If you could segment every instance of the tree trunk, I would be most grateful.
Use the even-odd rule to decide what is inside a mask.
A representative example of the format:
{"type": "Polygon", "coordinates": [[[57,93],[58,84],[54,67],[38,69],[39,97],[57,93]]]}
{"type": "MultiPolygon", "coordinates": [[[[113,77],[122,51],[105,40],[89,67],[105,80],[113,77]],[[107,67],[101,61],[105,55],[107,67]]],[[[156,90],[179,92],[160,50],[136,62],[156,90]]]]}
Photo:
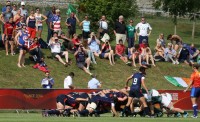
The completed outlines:
{"type": "Polygon", "coordinates": [[[192,40],[194,40],[195,31],[196,21],[196,15],[194,15],[193,25],[192,34],[192,40]]]}
{"type": "Polygon", "coordinates": [[[177,29],[177,25],[175,23],[174,28],[174,35],[176,35],[177,29]]]}

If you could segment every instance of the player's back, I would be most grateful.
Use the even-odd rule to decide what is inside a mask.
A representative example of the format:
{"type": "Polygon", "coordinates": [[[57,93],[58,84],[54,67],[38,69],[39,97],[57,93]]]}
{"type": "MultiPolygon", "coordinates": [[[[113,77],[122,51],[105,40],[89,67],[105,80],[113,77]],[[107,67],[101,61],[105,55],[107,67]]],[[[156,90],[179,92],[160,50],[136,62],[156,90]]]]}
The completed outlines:
{"type": "Polygon", "coordinates": [[[191,86],[196,87],[200,87],[200,72],[194,72],[193,74],[192,72],[191,79],[192,81],[193,79],[193,85],[191,86]]]}
{"type": "Polygon", "coordinates": [[[133,79],[131,87],[131,89],[138,90],[142,89],[141,88],[142,77],[143,79],[144,75],[141,73],[135,73],[132,78],[133,79]]]}

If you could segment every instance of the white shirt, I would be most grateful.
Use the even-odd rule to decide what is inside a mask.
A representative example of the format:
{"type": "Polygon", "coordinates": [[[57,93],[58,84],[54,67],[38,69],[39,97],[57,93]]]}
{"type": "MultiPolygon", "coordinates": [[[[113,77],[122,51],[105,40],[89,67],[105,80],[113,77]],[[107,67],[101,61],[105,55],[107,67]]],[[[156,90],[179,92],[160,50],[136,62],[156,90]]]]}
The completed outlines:
{"type": "Polygon", "coordinates": [[[24,16],[26,19],[28,15],[28,11],[25,9],[20,8],[21,12],[21,16],[24,16]]]}
{"type": "Polygon", "coordinates": [[[148,36],[148,30],[152,30],[152,29],[149,23],[144,23],[144,24],[140,22],[140,24],[139,22],[136,26],[136,30],[139,29],[139,35],[142,36],[148,36]]]}
{"type": "Polygon", "coordinates": [[[66,89],[70,89],[69,85],[70,87],[73,83],[72,82],[72,77],[71,76],[67,76],[64,80],[64,88],[66,89]]]}
{"type": "Polygon", "coordinates": [[[108,25],[106,21],[100,21],[99,24],[99,28],[102,28],[107,30],[108,29],[108,25]]]}
{"type": "Polygon", "coordinates": [[[88,88],[93,89],[97,89],[99,85],[101,85],[99,81],[95,78],[92,78],[88,83],[88,88]]]}
{"type": "Polygon", "coordinates": [[[58,42],[54,42],[50,45],[51,49],[51,53],[60,53],[61,51],[61,44],[58,42]]]}

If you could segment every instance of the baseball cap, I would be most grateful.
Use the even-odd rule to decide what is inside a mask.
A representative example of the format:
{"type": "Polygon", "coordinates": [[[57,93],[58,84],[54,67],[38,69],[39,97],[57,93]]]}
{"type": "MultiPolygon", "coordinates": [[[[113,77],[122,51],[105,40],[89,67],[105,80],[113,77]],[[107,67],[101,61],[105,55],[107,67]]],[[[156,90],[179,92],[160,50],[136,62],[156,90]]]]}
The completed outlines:
{"type": "Polygon", "coordinates": [[[25,5],[25,2],[23,0],[21,3],[21,6],[25,5]]]}

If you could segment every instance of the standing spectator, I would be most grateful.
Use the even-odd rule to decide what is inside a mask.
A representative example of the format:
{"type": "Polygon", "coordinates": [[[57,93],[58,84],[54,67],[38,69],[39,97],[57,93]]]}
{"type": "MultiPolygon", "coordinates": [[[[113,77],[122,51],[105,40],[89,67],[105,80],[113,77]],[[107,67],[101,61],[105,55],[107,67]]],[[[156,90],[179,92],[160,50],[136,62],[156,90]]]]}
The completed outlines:
{"type": "Polygon", "coordinates": [[[16,40],[18,45],[20,46],[18,47],[20,51],[19,50],[18,64],[17,64],[20,69],[22,66],[25,67],[24,63],[25,65],[25,56],[27,49],[26,43],[28,42],[28,34],[26,29],[26,25],[24,25],[26,24],[22,25],[22,30],[18,32],[16,36],[15,35],[15,40],[16,40]]]}
{"type": "Polygon", "coordinates": [[[73,13],[71,13],[69,18],[67,18],[65,23],[68,28],[68,37],[71,38],[69,37],[73,38],[73,36],[76,32],[76,23],[78,22],[79,24],[79,20],[76,15],[72,12],[73,13]]]}
{"type": "Polygon", "coordinates": [[[88,89],[96,89],[101,88],[101,83],[100,83],[98,79],[97,81],[97,76],[95,75],[91,75],[92,79],[88,82],[88,89]]]}
{"type": "Polygon", "coordinates": [[[75,87],[73,85],[73,81],[72,80],[74,77],[75,76],[73,72],[70,72],[68,76],[64,79],[64,88],[67,89],[74,89],[75,87]]]}
{"type": "Polygon", "coordinates": [[[128,51],[130,51],[130,49],[134,47],[134,43],[136,39],[135,27],[133,25],[133,21],[132,19],[129,21],[129,25],[126,26],[127,32],[128,46],[128,51]]]}
{"type": "Polygon", "coordinates": [[[53,35],[53,31],[51,27],[50,26],[51,19],[52,19],[55,13],[56,8],[54,7],[56,6],[53,6],[51,11],[48,11],[46,15],[47,19],[46,22],[48,29],[47,40],[47,42],[48,44],[50,39],[53,35]]]}
{"type": "Polygon", "coordinates": [[[78,67],[86,72],[87,74],[92,75],[92,74],[89,70],[89,68],[91,61],[89,57],[87,59],[86,56],[87,49],[86,51],[82,44],[80,44],[78,49],[74,54],[74,55],[76,58],[76,62],[78,67]],[[86,64],[87,67],[85,67],[86,64]]]}
{"type": "MultiPolygon", "coordinates": [[[[11,7],[11,4],[10,0],[7,0],[6,2],[6,6],[2,7],[2,13],[6,12],[7,6],[11,7]]],[[[11,9],[12,9],[13,8],[11,8],[11,9]]]]}
{"type": "Polygon", "coordinates": [[[14,4],[13,4],[12,9],[11,13],[12,12],[14,16],[17,14],[17,6],[14,4]]]}
{"type": "Polygon", "coordinates": [[[21,16],[24,16],[25,21],[26,20],[28,16],[28,12],[26,8],[25,10],[25,2],[23,0],[21,3],[21,8],[19,8],[21,11],[21,16]]]}
{"type": "Polygon", "coordinates": [[[14,55],[14,41],[13,43],[14,39],[13,41],[14,37],[14,31],[15,25],[13,21],[13,17],[11,17],[8,22],[5,23],[5,33],[4,33],[6,37],[5,43],[6,55],[8,55],[8,42],[10,44],[11,48],[11,55],[14,55]]]}
{"type": "Polygon", "coordinates": [[[35,11],[31,10],[30,16],[27,18],[26,23],[28,27],[29,37],[32,41],[36,36],[36,18],[34,14],[34,12],[35,11]]]}
{"type": "Polygon", "coordinates": [[[148,40],[149,35],[150,36],[152,28],[151,27],[149,23],[148,24],[143,16],[141,19],[141,22],[136,25],[136,28],[137,36],[139,36],[139,44],[143,43],[142,42],[142,40],[145,40],[143,39],[147,40],[147,43],[149,43],[148,40]]]}
{"type": "Polygon", "coordinates": [[[95,35],[95,33],[93,32],[89,35],[91,35],[89,39],[88,37],[88,46],[90,50],[94,53],[94,55],[98,57],[100,53],[100,42],[95,35]]]}
{"type": "Polygon", "coordinates": [[[35,19],[36,17],[36,30],[38,34],[38,38],[40,39],[42,34],[43,26],[43,22],[47,20],[47,17],[44,15],[40,13],[40,9],[38,8],[36,8],[35,19]],[[43,18],[44,18],[44,19],[43,20],[43,18]]]}
{"type": "Polygon", "coordinates": [[[101,18],[98,23],[99,25],[98,34],[97,38],[102,38],[106,32],[107,34],[108,32],[108,21],[106,20],[106,16],[104,15],[102,16],[101,17],[101,18]]]}
{"type": "Polygon", "coordinates": [[[190,97],[191,95],[191,100],[193,109],[193,113],[192,118],[197,118],[198,112],[198,104],[197,102],[200,95],[200,72],[198,71],[199,65],[194,65],[192,66],[193,72],[191,75],[191,81],[188,86],[184,91],[185,92],[192,86],[191,92],[190,97]]]}
{"type": "Polygon", "coordinates": [[[177,57],[176,54],[177,56],[176,52],[172,47],[172,43],[168,43],[168,48],[165,48],[164,52],[165,54],[164,53],[165,61],[172,61],[173,64],[179,64],[178,59],[177,61],[177,57]]]}
{"type": "Polygon", "coordinates": [[[126,39],[126,33],[125,35],[126,31],[126,27],[123,16],[121,15],[120,14],[119,19],[115,24],[114,31],[114,33],[116,37],[116,44],[120,44],[119,43],[120,38],[123,42],[123,45],[125,43],[126,39]]]}
{"type": "Polygon", "coordinates": [[[183,42],[182,38],[180,36],[176,35],[169,34],[167,38],[167,40],[170,40],[173,45],[173,49],[176,51],[177,51],[183,42]]]}
{"type": "Polygon", "coordinates": [[[57,32],[54,32],[54,35],[50,40],[49,44],[51,49],[51,54],[52,52],[53,57],[57,58],[59,62],[61,62],[63,65],[68,66],[69,62],[68,57],[68,51],[62,50],[61,51],[61,46],[62,46],[60,42],[59,41],[57,32]],[[62,56],[64,56],[66,61],[65,62],[62,60],[62,56]]]}
{"type": "Polygon", "coordinates": [[[116,45],[115,50],[115,55],[123,61],[124,63],[128,64],[131,62],[128,62],[128,59],[125,53],[125,48],[126,48],[123,43],[123,41],[121,38],[119,41],[119,44],[116,45]]]}
{"type": "Polygon", "coordinates": [[[21,10],[19,8],[14,16],[14,20],[13,21],[17,24],[20,20],[21,16],[22,18],[21,14],[21,10]]]}
{"type": "Polygon", "coordinates": [[[90,30],[90,21],[88,20],[88,16],[86,15],[84,20],[78,25],[81,26],[82,26],[83,30],[82,28],[82,33],[83,39],[88,39],[89,38],[90,30]]]}
{"type": "Polygon", "coordinates": [[[50,73],[49,72],[45,72],[45,76],[47,76],[43,79],[42,80],[41,82],[42,88],[51,89],[53,87],[54,83],[54,80],[51,76],[50,78],[50,73]]]}
{"type": "Polygon", "coordinates": [[[157,44],[161,44],[162,47],[165,48],[166,44],[165,45],[164,34],[162,32],[159,36],[159,37],[156,41],[157,44]]]}
{"type": "Polygon", "coordinates": [[[54,14],[52,18],[51,17],[50,28],[54,31],[52,32],[57,32],[59,37],[61,34],[61,23],[60,10],[58,9],[57,8],[55,12],[56,12],[55,16],[54,14]]]}

